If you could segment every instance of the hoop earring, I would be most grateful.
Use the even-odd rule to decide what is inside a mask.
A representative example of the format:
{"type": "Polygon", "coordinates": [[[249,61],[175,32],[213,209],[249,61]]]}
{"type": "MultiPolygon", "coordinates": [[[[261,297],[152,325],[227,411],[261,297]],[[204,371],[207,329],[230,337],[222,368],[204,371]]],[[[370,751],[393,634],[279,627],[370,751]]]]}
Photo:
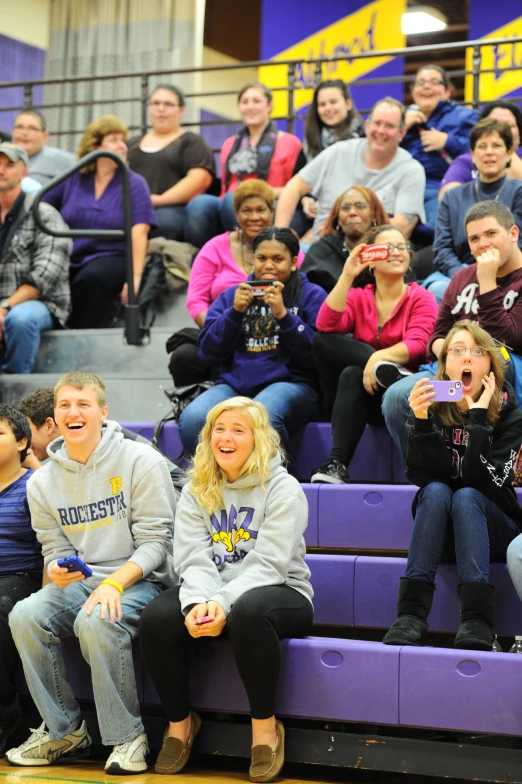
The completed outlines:
{"type": "Polygon", "coordinates": [[[340,227],[339,223],[336,223],[335,228],[335,229],[338,233],[342,233],[341,227],[340,227]]]}
{"type": "Polygon", "coordinates": [[[369,270],[369,274],[374,277],[375,275],[374,269],[373,267],[369,267],[368,270],[369,270]]]}

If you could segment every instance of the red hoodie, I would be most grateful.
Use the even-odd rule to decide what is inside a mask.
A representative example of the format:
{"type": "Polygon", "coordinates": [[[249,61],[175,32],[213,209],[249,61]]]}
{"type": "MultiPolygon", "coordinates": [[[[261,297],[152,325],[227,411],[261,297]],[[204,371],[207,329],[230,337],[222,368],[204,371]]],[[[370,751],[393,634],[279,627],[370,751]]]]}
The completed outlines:
{"type": "Polygon", "coordinates": [[[391,347],[401,342],[405,343],[409,351],[408,369],[415,370],[425,361],[427,345],[437,319],[438,307],[434,296],[416,283],[411,283],[390,317],[379,330],[377,309],[375,299],[375,284],[369,284],[362,288],[352,288],[349,292],[345,311],[341,313],[334,310],[324,301],[318,315],[316,325],[319,332],[335,332],[343,334],[352,332],[355,339],[366,343],[378,350],[391,347]]]}

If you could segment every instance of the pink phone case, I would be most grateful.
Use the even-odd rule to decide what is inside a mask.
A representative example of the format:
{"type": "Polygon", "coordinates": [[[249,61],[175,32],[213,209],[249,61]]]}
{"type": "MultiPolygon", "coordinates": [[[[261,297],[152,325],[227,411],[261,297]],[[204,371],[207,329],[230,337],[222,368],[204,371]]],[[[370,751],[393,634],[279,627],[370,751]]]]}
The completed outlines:
{"type": "Polygon", "coordinates": [[[441,380],[437,381],[432,381],[433,390],[431,391],[435,392],[435,397],[430,399],[433,401],[442,402],[453,402],[462,400],[463,394],[461,381],[454,381],[441,380]]]}

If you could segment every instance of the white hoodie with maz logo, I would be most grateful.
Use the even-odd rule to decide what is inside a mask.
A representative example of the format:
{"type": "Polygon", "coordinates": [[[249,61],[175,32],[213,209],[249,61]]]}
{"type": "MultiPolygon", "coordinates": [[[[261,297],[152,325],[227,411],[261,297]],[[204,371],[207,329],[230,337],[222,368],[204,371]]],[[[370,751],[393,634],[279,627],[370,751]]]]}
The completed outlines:
{"type": "Polygon", "coordinates": [[[141,567],[145,579],[159,582],[168,587],[177,584],[173,560],[173,526],[176,503],[172,482],[166,462],[161,454],[148,445],[125,439],[116,422],[106,421],[103,426],[101,440],[85,465],[70,459],[62,436],[48,446],[49,461],[28,480],[28,497],[33,527],[41,544],[46,566],[59,558],[77,554],[94,572],[85,584],[93,588],[128,561],[141,567]]]}

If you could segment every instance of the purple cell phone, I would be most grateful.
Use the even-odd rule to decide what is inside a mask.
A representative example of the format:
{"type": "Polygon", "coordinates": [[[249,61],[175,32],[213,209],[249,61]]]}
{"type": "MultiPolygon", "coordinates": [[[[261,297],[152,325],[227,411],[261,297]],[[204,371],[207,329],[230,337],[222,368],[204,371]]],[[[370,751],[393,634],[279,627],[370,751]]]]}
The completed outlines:
{"type": "Polygon", "coordinates": [[[63,558],[58,559],[57,564],[60,568],[66,568],[70,572],[80,571],[86,578],[92,576],[92,571],[89,566],[84,563],[78,556],[68,556],[63,558]]]}
{"type": "Polygon", "coordinates": [[[454,402],[462,400],[463,394],[462,385],[462,381],[454,381],[441,380],[437,381],[432,381],[433,391],[436,395],[430,400],[440,402],[454,402]]]}
{"type": "Polygon", "coordinates": [[[203,618],[199,620],[199,623],[196,619],[195,622],[198,625],[202,625],[207,623],[211,621],[212,620],[208,617],[210,616],[204,616],[203,618]]]}

